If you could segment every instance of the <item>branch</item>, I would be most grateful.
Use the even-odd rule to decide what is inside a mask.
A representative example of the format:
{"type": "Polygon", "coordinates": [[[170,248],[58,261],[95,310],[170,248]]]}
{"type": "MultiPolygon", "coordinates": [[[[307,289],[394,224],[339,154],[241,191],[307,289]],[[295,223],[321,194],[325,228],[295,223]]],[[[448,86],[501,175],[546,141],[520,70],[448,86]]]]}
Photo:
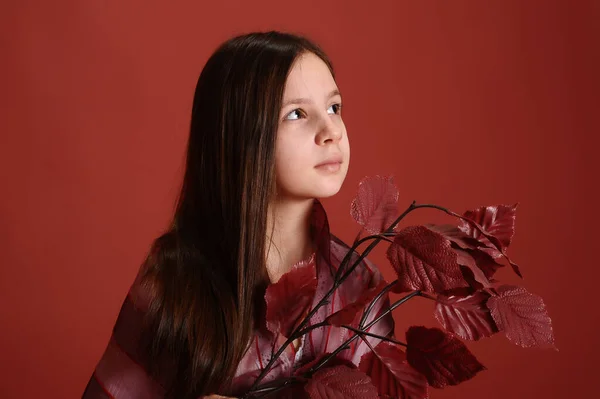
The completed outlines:
{"type": "Polygon", "coordinates": [[[382,289],[382,290],[371,302],[364,312],[358,327],[362,328],[376,302],[384,295],[388,292],[397,284],[398,280],[399,279],[397,279],[382,289]]]}
{"type": "Polygon", "coordinates": [[[382,336],[375,334],[359,329],[357,329],[353,327],[345,325],[340,326],[343,327],[354,332],[358,333],[359,335],[363,335],[370,336],[376,338],[399,345],[406,347],[407,347],[407,344],[396,340],[392,338],[382,336]]]}

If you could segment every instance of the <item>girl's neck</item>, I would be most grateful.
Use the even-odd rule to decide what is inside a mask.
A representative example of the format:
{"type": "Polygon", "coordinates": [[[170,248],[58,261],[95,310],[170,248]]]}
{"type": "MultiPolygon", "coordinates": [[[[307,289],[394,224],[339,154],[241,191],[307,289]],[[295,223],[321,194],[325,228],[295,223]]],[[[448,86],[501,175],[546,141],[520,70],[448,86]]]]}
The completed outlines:
{"type": "Polygon", "coordinates": [[[275,282],[295,264],[309,257],[315,250],[310,231],[311,216],[314,200],[309,198],[308,200],[280,200],[271,205],[267,222],[267,237],[266,260],[267,270],[271,282],[275,282]]]}

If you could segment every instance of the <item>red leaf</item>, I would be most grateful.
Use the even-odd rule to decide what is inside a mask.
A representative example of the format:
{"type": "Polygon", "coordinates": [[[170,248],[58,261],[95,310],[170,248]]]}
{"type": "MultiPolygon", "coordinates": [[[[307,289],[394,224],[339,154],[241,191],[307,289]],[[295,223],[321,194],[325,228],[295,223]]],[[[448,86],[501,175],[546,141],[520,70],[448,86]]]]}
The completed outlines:
{"type": "MultiPolygon", "coordinates": [[[[481,207],[475,210],[466,211],[463,216],[477,222],[483,228],[485,232],[497,238],[501,245],[501,249],[506,249],[510,244],[514,233],[517,204],[510,206],[504,205],[481,207]]],[[[461,219],[460,227],[465,233],[483,242],[489,244],[489,240],[485,237],[476,229],[467,222],[461,219]]]]}
{"type": "Polygon", "coordinates": [[[305,386],[305,390],[309,393],[311,399],[341,399],[345,398],[366,399],[378,399],[377,390],[367,375],[357,369],[342,365],[333,367],[322,369],[315,373],[305,386]]]}
{"type": "Polygon", "coordinates": [[[428,397],[428,384],[424,375],[420,373],[407,363],[405,353],[396,346],[386,342],[381,342],[374,348],[374,352],[370,351],[363,355],[360,362],[359,369],[367,374],[372,379],[372,383],[377,387],[380,397],[388,398],[411,399],[423,399],[428,397]]]}
{"type": "Polygon", "coordinates": [[[347,305],[343,308],[329,316],[326,320],[329,324],[337,326],[346,325],[356,326],[359,324],[360,318],[365,307],[367,307],[371,302],[383,289],[387,284],[383,278],[377,286],[363,292],[361,296],[354,302],[347,305]]]}
{"type": "Polygon", "coordinates": [[[286,337],[290,336],[298,320],[311,305],[316,290],[317,284],[315,262],[311,261],[301,263],[294,266],[290,271],[285,274],[275,283],[268,286],[265,295],[265,299],[267,307],[266,316],[267,328],[274,333],[280,333],[286,337]]]}
{"type": "Polygon", "coordinates": [[[485,253],[480,251],[488,249],[480,242],[476,239],[468,235],[457,227],[452,225],[437,225],[430,224],[426,225],[429,229],[442,235],[446,238],[451,241],[451,247],[456,252],[458,264],[464,266],[471,271],[465,272],[464,268],[461,268],[464,278],[473,288],[478,289],[490,286],[489,276],[484,272],[482,266],[490,270],[490,263],[487,258],[491,259],[491,264],[498,265],[491,274],[498,268],[502,266],[485,253]],[[479,263],[483,263],[480,267],[479,263]]]}
{"type": "Polygon", "coordinates": [[[549,347],[556,348],[555,345],[551,320],[547,313],[543,300],[538,296],[532,294],[523,288],[516,286],[504,285],[496,289],[499,295],[491,297],[488,301],[487,305],[495,322],[500,330],[505,332],[508,339],[512,342],[523,347],[549,347]]]}
{"type": "MultiPolygon", "coordinates": [[[[452,242],[451,246],[458,255],[458,263],[471,269],[477,281],[484,286],[490,285],[488,279],[491,278],[497,269],[504,266],[496,261],[494,257],[489,253],[493,252],[498,257],[503,255],[496,249],[492,249],[487,247],[481,242],[457,227],[452,225],[425,225],[430,229],[442,235],[452,242]],[[485,277],[480,276],[482,271],[485,277]]],[[[487,240],[488,245],[493,245],[487,240]]]]}
{"type": "Polygon", "coordinates": [[[485,368],[458,338],[452,336],[437,328],[410,327],[406,334],[408,347],[406,353],[409,364],[426,376],[430,385],[437,388],[442,388],[449,385],[456,385],[470,379],[485,368]]]}
{"type": "Polygon", "coordinates": [[[420,290],[430,292],[442,292],[449,289],[469,286],[462,275],[460,268],[457,262],[457,254],[453,251],[449,240],[424,226],[410,226],[402,230],[397,234],[393,243],[388,249],[387,256],[398,276],[399,280],[394,292],[402,292],[414,290],[420,290]]]}
{"type": "Polygon", "coordinates": [[[469,274],[465,273],[465,269],[462,269],[463,273],[463,277],[473,286],[478,289],[491,286],[490,282],[484,271],[478,266],[471,252],[461,249],[453,248],[457,255],[457,259],[458,263],[468,269],[470,272],[469,274]]]}
{"type": "Polygon", "coordinates": [[[426,227],[433,231],[438,233],[442,235],[453,243],[458,247],[464,249],[475,249],[484,245],[476,239],[457,227],[453,225],[447,224],[441,225],[427,224],[426,227]]]}
{"type": "Polygon", "coordinates": [[[357,196],[351,203],[351,216],[368,232],[372,234],[377,234],[386,230],[389,225],[391,225],[398,215],[398,201],[399,193],[392,177],[388,177],[375,176],[363,179],[359,184],[357,196]]]}
{"type": "Polygon", "coordinates": [[[459,288],[448,290],[441,294],[441,295],[448,296],[467,296],[471,295],[477,291],[470,287],[463,287],[459,288]]]}
{"type": "Polygon", "coordinates": [[[446,330],[464,339],[471,340],[478,340],[484,337],[488,337],[499,331],[485,303],[491,295],[482,291],[478,291],[472,295],[464,297],[454,296],[447,297],[438,295],[435,313],[435,317],[446,330]]]}
{"type": "Polygon", "coordinates": [[[466,252],[472,257],[474,261],[477,266],[484,274],[488,279],[491,279],[499,268],[504,267],[504,265],[498,262],[491,256],[487,253],[481,250],[473,250],[471,251],[467,250],[466,252]]]}
{"type": "Polygon", "coordinates": [[[519,268],[506,254],[506,250],[510,243],[514,234],[514,225],[515,221],[517,204],[510,206],[503,205],[497,206],[482,207],[472,211],[467,211],[461,216],[456,214],[461,220],[459,228],[467,234],[479,240],[486,247],[478,249],[486,253],[495,259],[502,257],[506,258],[517,275],[522,276],[519,268]]]}

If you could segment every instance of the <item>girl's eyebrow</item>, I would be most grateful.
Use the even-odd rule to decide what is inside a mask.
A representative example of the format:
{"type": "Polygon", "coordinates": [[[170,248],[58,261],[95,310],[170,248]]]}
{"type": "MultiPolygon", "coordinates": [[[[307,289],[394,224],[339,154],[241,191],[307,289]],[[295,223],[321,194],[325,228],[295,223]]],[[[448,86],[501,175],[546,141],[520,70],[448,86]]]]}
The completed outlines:
{"type": "MultiPolygon", "coordinates": [[[[285,107],[291,104],[308,104],[312,102],[312,101],[306,98],[295,98],[297,99],[293,99],[285,101],[282,105],[282,107],[285,107]]],[[[328,100],[336,95],[342,96],[339,90],[337,88],[333,90],[327,95],[326,94],[326,99],[328,100]]]]}

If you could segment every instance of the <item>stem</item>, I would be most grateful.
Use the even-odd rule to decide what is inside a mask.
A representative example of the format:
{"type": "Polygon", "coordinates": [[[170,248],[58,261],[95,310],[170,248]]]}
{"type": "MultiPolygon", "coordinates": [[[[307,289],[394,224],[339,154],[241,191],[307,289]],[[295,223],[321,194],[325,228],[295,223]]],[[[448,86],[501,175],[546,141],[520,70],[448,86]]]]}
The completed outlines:
{"type": "Polygon", "coordinates": [[[375,355],[379,357],[375,351],[373,347],[366,338],[365,338],[361,335],[360,337],[375,355]]]}
{"type": "Polygon", "coordinates": [[[273,381],[264,385],[257,389],[247,393],[244,397],[250,395],[253,397],[264,394],[266,397],[280,391],[299,381],[297,377],[289,377],[282,381],[273,381]]]}
{"type": "Polygon", "coordinates": [[[364,312],[360,322],[359,327],[361,328],[368,318],[368,316],[377,301],[397,284],[398,280],[399,279],[397,279],[382,289],[382,290],[371,302],[364,312]]]}
{"type": "Polygon", "coordinates": [[[432,301],[437,301],[437,298],[424,292],[422,292],[418,295],[420,296],[428,299],[434,300],[432,301]]]}
{"type": "Polygon", "coordinates": [[[390,313],[399,306],[415,296],[419,295],[422,291],[418,290],[407,295],[399,300],[395,302],[379,316],[365,327],[366,330],[379,321],[388,314],[390,313]]]}
{"type": "Polygon", "coordinates": [[[355,242],[348,252],[346,254],[341,262],[339,267],[336,273],[335,280],[336,281],[338,280],[344,267],[349,261],[351,256],[355,253],[357,248],[363,243],[369,240],[375,240],[375,246],[380,240],[384,239],[389,242],[392,242],[384,237],[391,236],[395,236],[395,232],[393,232],[393,228],[391,226],[388,230],[392,229],[392,231],[387,231],[380,234],[370,235],[363,238],[355,242]]]}
{"type": "Polygon", "coordinates": [[[392,338],[382,336],[375,334],[349,326],[345,325],[340,326],[343,327],[347,329],[357,333],[361,335],[365,335],[380,339],[384,341],[390,342],[399,345],[406,347],[407,347],[407,344],[396,340],[392,338]]]}
{"type": "Polygon", "coordinates": [[[437,205],[431,204],[421,204],[419,205],[415,205],[414,209],[421,208],[428,208],[437,209],[442,211],[451,216],[456,216],[456,214],[448,209],[437,205]]]}
{"type": "Polygon", "coordinates": [[[298,336],[298,338],[315,329],[329,325],[329,323],[325,321],[309,326],[302,330],[298,331],[296,335],[298,336]]]}

